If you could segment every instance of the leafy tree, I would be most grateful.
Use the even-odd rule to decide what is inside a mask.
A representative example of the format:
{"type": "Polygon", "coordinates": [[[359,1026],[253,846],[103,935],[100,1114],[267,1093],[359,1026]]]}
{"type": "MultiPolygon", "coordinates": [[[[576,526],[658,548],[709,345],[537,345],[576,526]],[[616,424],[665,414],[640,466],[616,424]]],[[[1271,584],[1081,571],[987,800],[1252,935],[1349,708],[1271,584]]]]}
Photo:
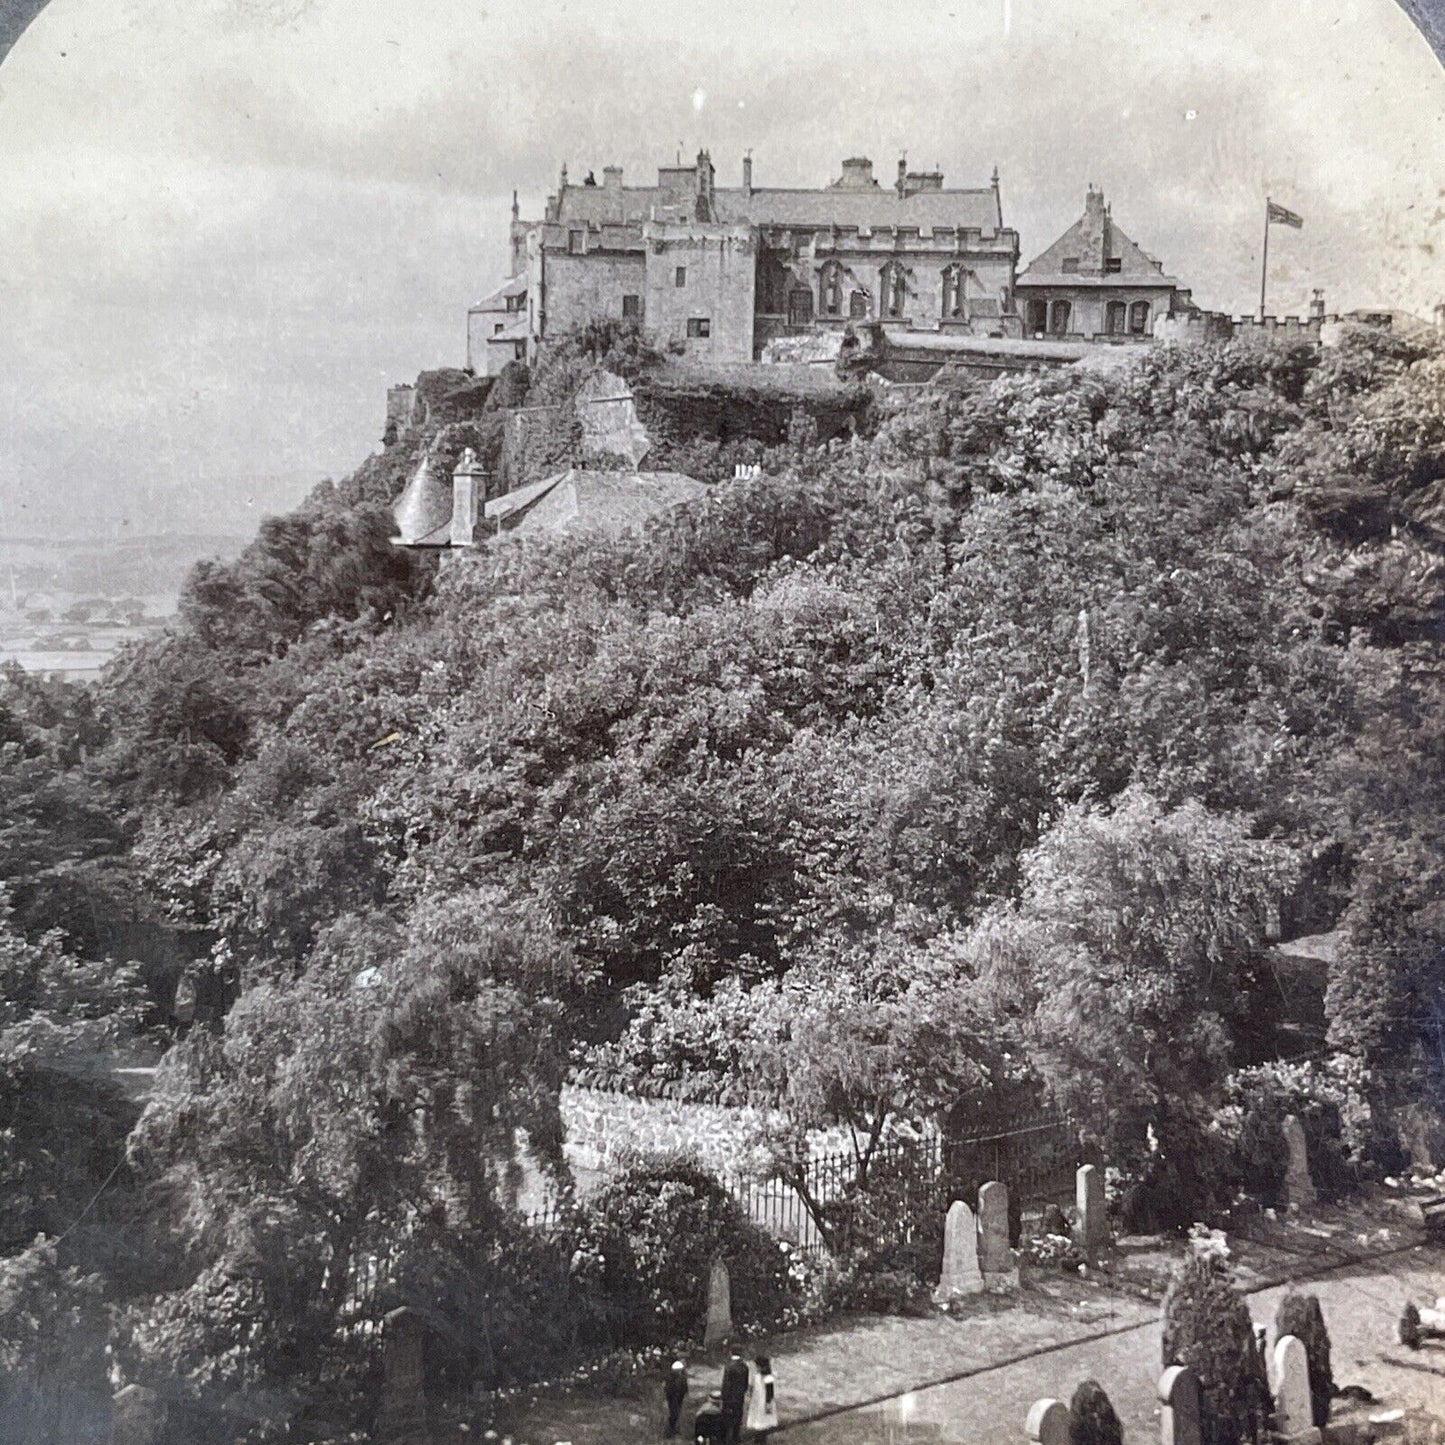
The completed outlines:
{"type": "Polygon", "coordinates": [[[1267,1440],[1271,1422],[1272,1402],[1264,1363],[1258,1349],[1247,1305],[1229,1282],[1221,1262],[1191,1254],[1176,1269],[1163,1301],[1162,1364],[1187,1364],[1199,1378],[1203,1399],[1202,1437],[1205,1445],[1240,1445],[1267,1440]]]}

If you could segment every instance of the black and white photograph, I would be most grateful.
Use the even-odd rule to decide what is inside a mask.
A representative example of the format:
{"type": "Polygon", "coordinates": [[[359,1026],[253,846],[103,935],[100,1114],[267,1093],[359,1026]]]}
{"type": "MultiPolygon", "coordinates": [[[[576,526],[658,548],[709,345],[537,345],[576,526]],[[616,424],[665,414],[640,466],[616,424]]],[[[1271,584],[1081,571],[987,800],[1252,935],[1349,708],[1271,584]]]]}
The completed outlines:
{"type": "Polygon", "coordinates": [[[1445,0],[0,0],[0,1445],[1445,1445],[1445,0]]]}

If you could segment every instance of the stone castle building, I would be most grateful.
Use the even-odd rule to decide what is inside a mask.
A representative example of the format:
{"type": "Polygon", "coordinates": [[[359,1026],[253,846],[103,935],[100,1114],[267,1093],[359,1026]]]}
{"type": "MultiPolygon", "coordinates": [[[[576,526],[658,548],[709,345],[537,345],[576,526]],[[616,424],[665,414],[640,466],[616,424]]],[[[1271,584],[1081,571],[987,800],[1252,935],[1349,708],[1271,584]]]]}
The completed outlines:
{"type": "Polygon", "coordinates": [[[523,221],[513,200],[508,281],[468,314],[468,365],[478,374],[496,374],[510,360],[533,360],[539,346],[595,317],[635,318],[654,342],[714,363],[751,362],[776,338],[842,330],[851,322],[876,321],[889,333],[916,330],[997,337],[1023,335],[1013,296],[1020,248],[1017,232],[1004,226],[997,171],[988,187],[947,189],[941,171],[911,172],[901,160],[894,183],[882,185],[866,157],[844,160],[839,178],[819,189],[755,187],[751,158],[743,160],[740,186],[721,187],[705,150],[692,165],[660,168],[655,185],[629,186],[616,166],[604,169],[602,183],[569,184],[566,167],[540,221],[523,221]]]}
{"type": "Polygon", "coordinates": [[[1190,294],[1177,279],[1164,273],[1161,263],[1146,253],[1115,223],[1101,190],[1088,186],[1083,216],[1019,275],[1013,293],[1025,336],[1117,340],[1151,338],[1158,319],[1195,311],[1190,294]]]}

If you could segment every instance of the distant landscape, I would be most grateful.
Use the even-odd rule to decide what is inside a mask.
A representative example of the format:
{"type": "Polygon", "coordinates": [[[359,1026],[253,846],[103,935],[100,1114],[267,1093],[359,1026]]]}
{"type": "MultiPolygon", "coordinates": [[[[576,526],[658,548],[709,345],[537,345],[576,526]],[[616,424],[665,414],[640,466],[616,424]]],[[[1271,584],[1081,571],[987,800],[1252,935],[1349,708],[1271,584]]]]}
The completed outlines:
{"type": "Polygon", "coordinates": [[[182,584],[191,567],[201,559],[233,560],[249,539],[241,533],[174,533],[152,536],[108,538],[99,536],[55,537],[0,536],[0,663],[15,661],[27,670],[83,681],[94,677],[120,645],[157,632],[173,614],[182,584]]]}

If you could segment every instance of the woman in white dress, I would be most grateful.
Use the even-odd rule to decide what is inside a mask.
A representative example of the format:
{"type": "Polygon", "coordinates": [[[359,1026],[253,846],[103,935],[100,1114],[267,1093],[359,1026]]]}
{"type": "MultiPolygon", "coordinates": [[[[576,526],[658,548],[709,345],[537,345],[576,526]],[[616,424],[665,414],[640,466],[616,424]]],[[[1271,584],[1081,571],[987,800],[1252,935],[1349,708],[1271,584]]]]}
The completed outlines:
{"type": "Polygon", "coordinates": [[[759,1439],[765,1439],[768,1433],[778,1427],[778,1415],[771,1362],[768,1356],[759,1355],[750,1367],[750,1385],[747,1402],[746,1427],[749,1433],[759,1439]]]}

